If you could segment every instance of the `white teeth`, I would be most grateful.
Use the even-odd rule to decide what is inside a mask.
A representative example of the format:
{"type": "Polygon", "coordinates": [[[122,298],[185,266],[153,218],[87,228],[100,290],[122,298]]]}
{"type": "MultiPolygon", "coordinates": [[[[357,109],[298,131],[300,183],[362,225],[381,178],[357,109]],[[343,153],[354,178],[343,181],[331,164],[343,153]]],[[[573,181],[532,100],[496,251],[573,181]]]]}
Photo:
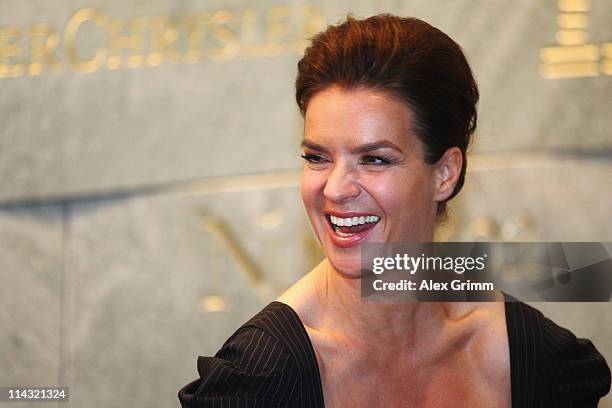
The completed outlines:
{"type": "Polygon", "coordinates": [[[342,218],[330,215],[330,220],[332,224],[339,227],[344,226],[351,226],[358,225],[366,223],[371,223],[378,222],[379,218],[378,216],[363,216],[347,218],[342,218]]]}

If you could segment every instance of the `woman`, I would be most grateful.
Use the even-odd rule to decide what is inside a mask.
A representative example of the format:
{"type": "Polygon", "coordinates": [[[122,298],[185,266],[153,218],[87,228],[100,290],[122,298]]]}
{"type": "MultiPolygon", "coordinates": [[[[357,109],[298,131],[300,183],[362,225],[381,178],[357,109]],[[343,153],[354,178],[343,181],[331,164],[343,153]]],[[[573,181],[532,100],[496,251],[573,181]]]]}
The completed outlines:
{"type": "Polygon", "coordinates": [[[199,379],[185,386],[178,394],[183,407],[475,407],[594,406],[610,387],[610,372],[603,358],[588,340],[579,339],[523,303],[488,302],[484,303],[362,303],[360,295],[360,249],[365,242],[433,241],[435,225],[445,213],[445,203],[461,191],[466,169],[466,150],[476,126],[478,89],[460,47],[441,31],[417,19],[380,15],[363,20],[349,19],[316,36],[297,67],[296,99],[304,118],[304,170],[300,194],[326,259],[275,301],[242,326],[226,342],[214,358],[198,358],[199,379]]]}

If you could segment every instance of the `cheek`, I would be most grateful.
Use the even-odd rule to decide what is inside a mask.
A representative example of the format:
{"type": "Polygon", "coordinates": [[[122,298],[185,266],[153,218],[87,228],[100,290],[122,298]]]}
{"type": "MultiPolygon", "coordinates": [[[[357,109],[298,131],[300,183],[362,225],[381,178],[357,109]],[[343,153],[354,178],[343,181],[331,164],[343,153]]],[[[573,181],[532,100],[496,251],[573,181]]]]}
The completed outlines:
{"type": "Polygon", "coordinates": [[[305,207],[308,212],[316,205],[318,195],[321,190],[322,192],[321,182],[320,178],[315,175],[310,174],[309,170],[304,170],[300,185],[300,192],[301,198],[305,207]]]}
{"type": "Polygon", "coordinates": [[[379,178],[378,178],[369,184],[368,190],[382,210],[386,213],[390,212],[397,206],[396,202],[403,200],[402,194],[398,190],[398,186],[394,179],[390,177],[379,178]]]}
{"type": "Polygon", "coordinates": [[[370,190],[386,216],[393,218],[399,217],[404,218],[408,217],[411,218],[416,214],[421,214],[428,211],[435,203],[433,199],[433,191],[431,178],[425,173],[420,174],[411,172],[411,174],[400,174],[390,175],[390,177],[378,178],[375,183],[371,183],[370,190]]]}

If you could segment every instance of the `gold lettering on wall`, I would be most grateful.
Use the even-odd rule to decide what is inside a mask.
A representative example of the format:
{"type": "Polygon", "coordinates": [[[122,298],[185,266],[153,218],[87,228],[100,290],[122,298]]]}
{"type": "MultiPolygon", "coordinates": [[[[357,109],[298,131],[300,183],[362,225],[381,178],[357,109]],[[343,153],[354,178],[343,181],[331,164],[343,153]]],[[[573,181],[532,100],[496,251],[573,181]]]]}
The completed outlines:
{"type": "Polygon", "coordinates": [[[558,0],[557,32],[556,37],[558,45],[541,48],[540,53],[540,72],[543,77],[549,79],[581,77],[593,77],[601,74],[612,75],[610,68],[610,58],[606,54],[606,43],[601,47],[593,43],[589,43],[587,29],[589,25],[587,13],[590,9],[590,0],[558,0]]]}
{"type": "Polygon", "coordinates": [[[95,23],[97,29],[106,29],[108,25],[108,19],[105,14],[95,9],[89,8],[79,10],[71,17],[66,26],[64,37],[64,52],[68,63],[76,72],[86,74],[95,72],[102,66],[106,57],[107,50],[101,47],[96,49],[93,57],[89,59],[85,59],[78,55],[77,50],[77,37],[80,27],[84,24],[90,21],[95,23]]]}
{"type": "Polygon", "coordinates": [[[30,75],[39,75],[45,67],[54,71],[55,72],[60,72],[62,68],[61,64],[56,58],[54,53],[59,43],[59,37],[52,27],[44,24],[33,25],[30,29],[31,53],[31,58],[29,68],[30,75]]]}
{"type": "Polygon", "coordinates": [[[187,50],[182,60],[186,63],[195,63],[200,61],[202,57],[202,49],[205,38],[207,34],[208,24],[210,17],[209,13],[201,13],[200,15],[196,16],[187,15],[182,17],[179,24],[180,26],[185,32],[187,36],[187,50]]]}
{"type": "Polygon", "coordinates": [[[287,33],[290,31],[289,24],[290,10],[288,6],[278,5],[270,8],[267,13],[267,42],[265,50],[266,54],[272,56],[284,52],[286,48],[292,46],[289,44],[285,44],[283,39],[287,37],[287,33]]]}
{"type": "Polygon", "coordinates": [[[310,4],[303,4],[298,6],[300,19],[299,24],[302,32],[306,34],[301,40],[298,46],[299,53],[300,52],[307,47],[309,39],[320,31],[326,24],[325,18],[320,11],[317,6],[310,4]]]}
{"type": "Polygon", "coordinates": [[[222,61],[234,58],[238,53],[240,48],[240,44],[236,33],[230,28],[229,23],[236,18],[233,12],[229,10],[219,10],[211,16],[209,23],[212,37],[216,43],[208,49],[208,55],[212,61],[222,61]]]}
{"type": "Polygon", "coordinates": [[[176,49],[175,45],[179,39],[179,24],[174,17],[167,16],[154,17],[150,21],[150,52],[147,58],[149,65],[154,66],[158,65],[165,61],[176,63],[181,63],[181,52],[176,49]]]}
{"type": "Polygon", "coordinates": [[[306,45],[306,40],[324,28],[326,23],[323,14],[317,6],[309,4],[293,5],[281,4],[262,9],[248,8],[237,10],[224,9],[195,13],[189,12],[179,15],[137,16],[129,18],[115,18],[96,8],[84,8],[78,10],[68,18],[66,25],[61,30],[42,22],[24,27],[12,26],[0,27],[0,78],[11,78],[63,72],[65,68],[81,74],[91,74],[101,69],[114,70],[157,66],[165,63],[180,64],[192,64],[205,60],[220,62],[240,58],[263,58],[301,52],[306,45]]]}
{"type": "MultiPolygon", "coordinates": [[[[270,283],[266,278],[253,259],[242,246],[231,231],[227,223],[221,218],[208,214],[204,214],[202,218],[202,223],[204,228],[216,241],[222,245],[225,251],[236,264],[239,270],[245,275],[255,291],[258,297],[262,299],[268,299],[274,292],[270,283]]],[[[281,291],[276,291],[277,295],[281,291]]]]}
{"type": "Polygon", "coordinates": [[[141,51],[143,47],[145,22],[143,18],[137,17],[127,22],[120,20],[114,20],[110,23],[109,30],[109,46],[110,50],[109,55],[106,61],[107,68],[112,70],[125,66],[129,68],[137,68],[143,66],[144,57],[141,51]],[[125,50],[131,51],[130,56],[124,57],[121,53],[125,50]]]}
{"type": "Polygon", "coordinates": [[[608,43],[604,43],[601,47],[601,52],[603,59],[601,65],[602,72],[607,75],[612,75],[612,42],[608,43]]]}
{"type": "Polygon", "coordinates": [[[241,40],[243,45],[241,49],[242,56],[248,57],[260,55],[263,53],[263,45],[258,42],[258,28],[257,23],[260,18],[258,10],[253,9],[246,9],[241,16],[241,32],[242,36],[241,40]]]}
{"type": "Polygon", "coordinates": [[[21,56],[22,50],[19,42],[21,33],[21,29],[18,27],[6,27],[0,29],[0,77],[18,77],[22,75],[24,71],[23,64],[18,61],[21,56]]]}

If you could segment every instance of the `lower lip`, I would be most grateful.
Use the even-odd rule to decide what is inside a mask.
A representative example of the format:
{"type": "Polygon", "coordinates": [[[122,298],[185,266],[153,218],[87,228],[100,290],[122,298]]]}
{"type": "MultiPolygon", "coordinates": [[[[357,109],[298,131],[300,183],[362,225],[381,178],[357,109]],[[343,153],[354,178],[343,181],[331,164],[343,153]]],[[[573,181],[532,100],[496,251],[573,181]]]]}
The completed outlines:
{"type": "Polygon", "coordinates": [[[345,248],[355,246],[360,244],[369,234],[374,228],[377,224],[373,224],[370,228],[347,237],[343,237],[336,234],[334,230],[332,225],[325,216],[329,235],[331,239],[333,244],[338,247],[345,248]]]}

